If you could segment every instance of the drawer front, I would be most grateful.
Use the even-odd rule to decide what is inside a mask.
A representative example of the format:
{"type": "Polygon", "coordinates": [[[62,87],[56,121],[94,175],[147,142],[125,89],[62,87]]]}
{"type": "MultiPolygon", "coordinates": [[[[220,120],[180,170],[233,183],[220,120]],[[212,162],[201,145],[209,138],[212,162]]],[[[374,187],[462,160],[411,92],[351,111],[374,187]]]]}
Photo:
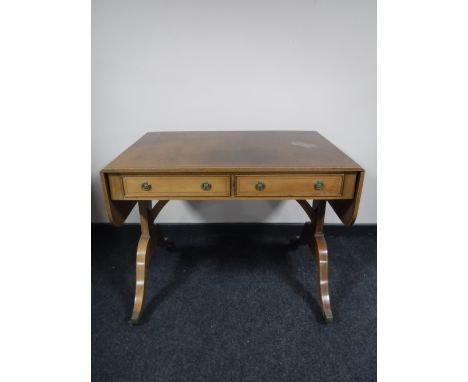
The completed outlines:
{"type": "Polygon", "coordinates": [[[137,197],[193,197],[230,196],[230,177],[228,176],[141,176],[127,176],[123,178],[124,193],[126,198],[137,197]]]}
{"type": "Polygon", "coordinates": [[[344,178],[344,174],[323,175],[320,174],[316,175],[296,175],[244,176],[238,176],[236,180],[236,196],[251,196],[260,197],[265,196],[272,197],[276,196],[281,197],[311,197],[315,196],[324,197],[334,197],[341,196],[343,191],[344,178]]]}

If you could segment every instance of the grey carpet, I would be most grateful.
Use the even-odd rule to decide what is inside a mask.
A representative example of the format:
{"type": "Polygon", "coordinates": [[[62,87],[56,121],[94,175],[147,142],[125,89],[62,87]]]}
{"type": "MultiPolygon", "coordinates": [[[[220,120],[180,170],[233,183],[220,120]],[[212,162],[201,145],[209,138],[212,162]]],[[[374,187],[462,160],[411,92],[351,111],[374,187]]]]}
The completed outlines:
{"type": "Polygon", "coordinates": [[[140,326],[130,328],[127,324],[133,303],[136,242],[139,235],[139,226],[129,225],[119,228],[95,224],[92,228],[92,381],[215,381],[286,381],[355,382],[376,380],[376,227],[346,227],[326,226],[325,231],[330,257],[331,300],[335,321],[330,326],[323,323],[319,309],[315,261],[305,245],[290,244],[290,238],[302,231],[300,225],[168,225],[163,227],[165,235],[175,241],[175,246],[156,250],[151,264],[144,312],[140,326]]]}

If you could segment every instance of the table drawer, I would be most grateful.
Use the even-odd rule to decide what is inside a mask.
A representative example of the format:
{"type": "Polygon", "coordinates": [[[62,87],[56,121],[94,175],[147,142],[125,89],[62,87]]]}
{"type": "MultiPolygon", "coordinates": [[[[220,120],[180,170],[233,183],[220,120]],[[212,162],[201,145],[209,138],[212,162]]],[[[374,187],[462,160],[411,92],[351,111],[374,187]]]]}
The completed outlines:
{"type": "Polygon", "coordinates": [[[222,196],[230,196],[230,176],[123,176],[124,193],[126,198],[133,197],[199,197],[222,196]]]}
{"type": "Polygon", "coordinates": [[[344,174],[319,174],[315,175],[298,175],[238,176],[236,180],[236,196],[253,196],[260,197],[264,196],[273,197],[312,197],[316,196],[323,197],[334,197],[341,196],[343,192],[344,178],[344,174]]]}

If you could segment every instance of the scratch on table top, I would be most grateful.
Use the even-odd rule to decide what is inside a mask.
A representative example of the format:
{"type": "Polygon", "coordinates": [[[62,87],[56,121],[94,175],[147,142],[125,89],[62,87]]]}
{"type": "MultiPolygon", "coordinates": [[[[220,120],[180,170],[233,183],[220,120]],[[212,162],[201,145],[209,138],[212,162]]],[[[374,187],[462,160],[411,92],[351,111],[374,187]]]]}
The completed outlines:
{"type": "Polygon", "coordinates": [[[304,142],[302,141],[292,141],[291,144],[292,145],[298,146],[306,148],[316,148],[317,146],[316,144],[304,142]]]}

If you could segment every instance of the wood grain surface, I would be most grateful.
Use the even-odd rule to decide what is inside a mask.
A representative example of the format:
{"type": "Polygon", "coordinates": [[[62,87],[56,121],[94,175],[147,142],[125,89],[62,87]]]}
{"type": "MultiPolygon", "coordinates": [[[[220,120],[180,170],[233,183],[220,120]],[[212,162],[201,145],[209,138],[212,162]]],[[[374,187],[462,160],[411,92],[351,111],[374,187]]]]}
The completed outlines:
{"type": "Polygon", "coordinates": [[[227,131],[225,132],[150,132],[146,134],[105,167],[103,171],[107,173],[116,172],[136,173],[153,172],[232,172],[236,173],[258,171],[278,172],[291,171],[323,171],[336,170],[361,171],[360,166],[330,142],[318,133],[313,131],[227,131]]]}

